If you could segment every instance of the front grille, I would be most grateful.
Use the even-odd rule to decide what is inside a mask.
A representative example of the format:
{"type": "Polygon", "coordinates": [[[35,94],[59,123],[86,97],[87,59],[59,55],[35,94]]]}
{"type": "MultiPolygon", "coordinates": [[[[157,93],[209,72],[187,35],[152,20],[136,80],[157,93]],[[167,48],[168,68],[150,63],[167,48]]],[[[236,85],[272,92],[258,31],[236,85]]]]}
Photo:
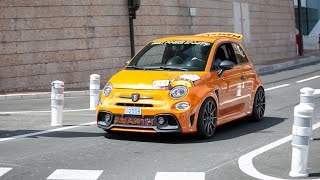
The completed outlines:
{"type": "Polygon", "coordinates": [[[143,104],[129,103],[118,103],[115,105],[119,106],[123,106],[134,107],[153,107],[153,105],[151,104],[143,104]]]}

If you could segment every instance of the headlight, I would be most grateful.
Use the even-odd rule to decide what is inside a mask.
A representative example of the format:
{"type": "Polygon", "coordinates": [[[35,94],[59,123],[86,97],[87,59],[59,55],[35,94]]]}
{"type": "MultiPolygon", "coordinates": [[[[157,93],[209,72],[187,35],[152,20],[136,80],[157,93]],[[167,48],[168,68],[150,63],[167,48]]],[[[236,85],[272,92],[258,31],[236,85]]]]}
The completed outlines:
{"type": "Polygon", "coordinates": [[[187,87],[183,86],[177,86],[173,88],[170,92],[170,97],[173,99],[180,99],[186,96],[188,92],[188,91],[187,87]]]}
{"type": "Polygon", "coordinates": [[[109,96],[112,91],[113,87],[111,83],[109,83],[105,86],[104,90],[104,94],[105,96],[109,96]]]}

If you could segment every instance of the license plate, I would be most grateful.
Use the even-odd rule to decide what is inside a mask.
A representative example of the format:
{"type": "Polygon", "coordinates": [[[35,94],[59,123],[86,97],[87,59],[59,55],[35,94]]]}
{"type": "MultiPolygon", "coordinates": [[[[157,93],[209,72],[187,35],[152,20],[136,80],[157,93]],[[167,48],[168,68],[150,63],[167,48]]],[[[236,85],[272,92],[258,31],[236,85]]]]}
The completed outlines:
{"type": "Polygon", "coordinates": [[[124,114],[131,115],[141,115],[142,113],[141,108],[125,108],[124,114]]]}
{"type": "Polygon", "coordinates": [[[132,117],[124,117],[116,116],[114,120],[114,124],[118,124],[133,125],[150,126],[154,126],[154,119],[152,118],[148,118],[132,117]]]}

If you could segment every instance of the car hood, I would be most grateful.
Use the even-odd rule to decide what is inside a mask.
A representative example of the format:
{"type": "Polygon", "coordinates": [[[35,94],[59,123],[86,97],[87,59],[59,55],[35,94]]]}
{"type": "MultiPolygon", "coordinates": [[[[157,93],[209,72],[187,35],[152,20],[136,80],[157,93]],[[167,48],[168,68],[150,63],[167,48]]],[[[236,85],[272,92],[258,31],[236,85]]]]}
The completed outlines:
{"type": "Polygon", "coordinates": [[[187,84],[191,85],[191,86],[195,84],[193,83],[202,79],[201,77],[205,75],[205,72],[196,72],[174,71],[154,71],[146,70],[148,71],[142,70],[122,70],[114,75],[109,81],[110,82],[111,82],[114,88],[131,89],[168,89],[164,87],[160,87],[155,85],[155,81],[168,80],[170,81],[170,85],[175,84],[176,86],[177,82],[181,82],[177,85],[184,85],[188,86],[187,84]]]}

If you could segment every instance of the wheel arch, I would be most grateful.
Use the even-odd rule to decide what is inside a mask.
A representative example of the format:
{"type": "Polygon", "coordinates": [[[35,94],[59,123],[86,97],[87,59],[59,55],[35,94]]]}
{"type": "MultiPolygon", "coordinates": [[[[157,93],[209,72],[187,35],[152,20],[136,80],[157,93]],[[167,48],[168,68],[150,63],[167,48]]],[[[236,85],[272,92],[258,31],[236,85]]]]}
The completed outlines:
{"type": "Polygon", "coordinates": [[[207,94],[202,100],[196,113],[195,120],[194,124],[196,125],[196,130],[198,130],[197,123],[198,125],[198,120],[200,111],[202,106],[207,99],[212,99],[216,106],[218,112],[219,106],[219,102],[218,104],[219,100],[217,93],[216,95],[216,90],[218,89],[214,89],[214,90],[208,93],[207,94]]]}

